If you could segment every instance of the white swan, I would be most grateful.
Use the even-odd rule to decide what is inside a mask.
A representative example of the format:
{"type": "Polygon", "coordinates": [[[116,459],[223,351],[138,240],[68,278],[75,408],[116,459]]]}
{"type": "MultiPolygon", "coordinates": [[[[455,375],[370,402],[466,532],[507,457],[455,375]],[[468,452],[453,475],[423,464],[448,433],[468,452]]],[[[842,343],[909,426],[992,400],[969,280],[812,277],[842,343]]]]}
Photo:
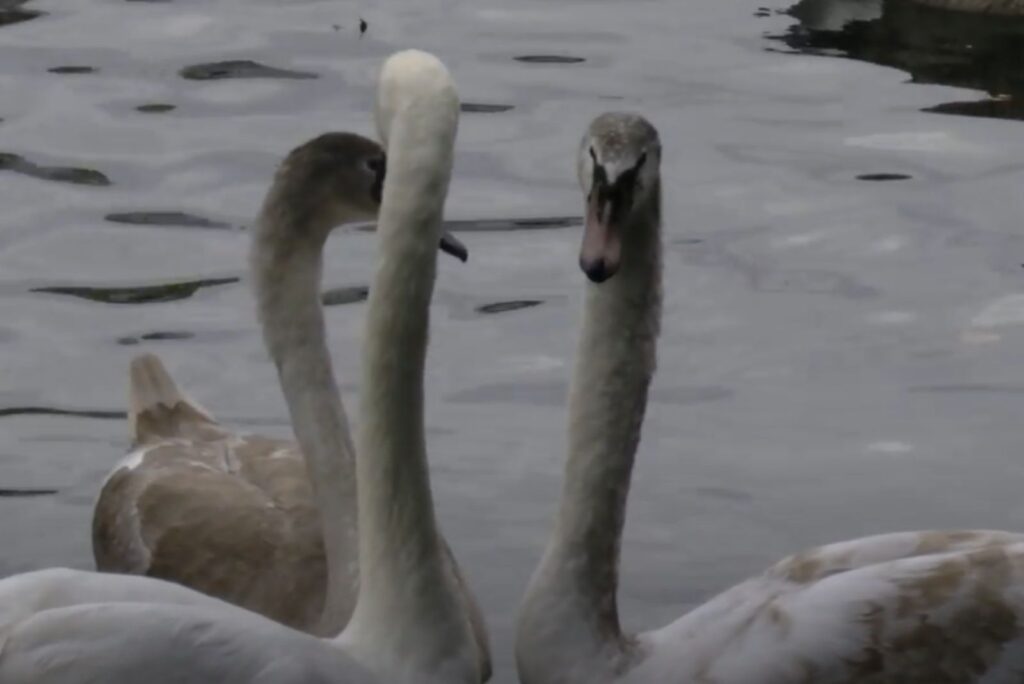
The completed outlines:
{"type": "Polygon", "coordinates": [[[1024,536],[988,531],[900,533],[854,540],[807,551],[784,560],[761,575],[728,590],[664,628],[635,635],[621,631],[616,602],[620,542],[630,478],[655,360],[661,301],[660,146],[656,130],[639,115],[604,114],[591,123],[579,155],[579,173],[586,199],[586,223],[580,262],[590,279],[569,407],[569,449],[561,502],[549,544],[525,595],[517,624],[516,661],[522,684],[792,684],[803,681],[818,684],[1018,684],[1024,680],[1024,536]]]}
{"type": "Polygon", "coordinates": [[[378,99],[378,125],[389,146],[390,169],[381,207],[379,264],[370,297],[367,338],[389,342],[366,345],[362,420],[357,467],[361,585],[352,621],[337,639],[321,639],[191,590],[155,579],[68,571],[45,571],[15,576],[0,582],[0,681],[4,684],[115,684],[205,682],[248,684],[476,683],[480,677],[478,655],[460,591],[443,554],[432,507],[424,444],[422,374],[442,208],[450,175],[458,109],[456,90],[443,64],[424,52],[406,51],[389,58],[382,71],[378,99]],[[96,589],[91,597],[82,586],[96,589]]]}
{"type": "MultiPolygon", "coordinates": [[[[351,133],[328,133],[297,147],[283,161],[267,194],[252,240],[251,269],[266,344],[275,363],[299,443],[230,432],[178,388],[157,357],[145,354],[132,361],[129,417],[135,449],[107,477],[93,512],[93,550],[98,570],[144,575],[174,581],[319,636],[338,634],[351,617],[358,585],[353,445],[327,348],[320,294],[322,250],[329,233],[340,224],[377,217],[385,166],[385,152],[377,143],[351,133]]],[[[446,543],[442,546],[466,597],[467,610],[480,651],[484,681],[491,671],[487,629],[476,601],[463,579],[446,543]]],[[[440,248],[465,260],[465,247],[447,233],[440,240],[440,248]]]]}

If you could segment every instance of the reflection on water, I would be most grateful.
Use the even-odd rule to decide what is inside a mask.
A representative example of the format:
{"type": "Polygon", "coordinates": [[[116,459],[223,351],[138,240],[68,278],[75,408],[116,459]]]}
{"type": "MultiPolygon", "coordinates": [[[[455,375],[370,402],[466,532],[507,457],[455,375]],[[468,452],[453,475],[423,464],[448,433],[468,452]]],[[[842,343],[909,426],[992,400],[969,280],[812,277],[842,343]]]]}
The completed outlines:
{"type": "Polygon", "coordinates": [[[49,73],[60,74],[68,74],[72,75],[83,74],[89,74],[97,72],[94,67],[82,65],[69,65],[67,66],[61,66],[48,69],[49,73]]]}
{"type": "Polygon", "coordinates": [[[948,102],[931,107],[925,111],[1004,119],[1024,119],[1024,17],[981,15],[937,9],[902,0],[802,0],[786,12],[799,21],[781,35],[771,36],[798,53],[842,56],[897,68],[909,72],[913,83],[942,84],[985,91],[990,97],[977,101],[948,102]]]}
{"type": "Polygon", "coordinates": [[[14,2],[0,2],[0,26],[12,24],[30,20],[45,15],[43,11],[23,9],[20,7],[25,4],[28,0],[14,0],[14,2]]]}
{"type": "Polygon", "coordinates": [[[541,300],[514,300],[508,301],[496,302],[478,306],[476,310],[481,313],[490,314],[504,313],[537,306],[544,302],[541,300]]]}
{"type": "Polygon", "coordinates": [[[32,497],[45,496],[57,494],[60,491],[56,489],[40,489],[18,488],[0,488],[0,497],[5,498],[13,498],[32,497]]]}
{"type": "Polygon", "coordinates": [[[58,416],[112,420],[122,420],[127,418],[127,413],[123,411],[112,411],[88,409],[63,409],[54,407],[36,406],[24,406],[18,407],[0,408],[0,418],[16,416],[37,415],[58,416]]]}
{"type": "Polygon", "coordinates": [[[191,80],[210,80],[256,78],[303,79],[314,79],[319,77],[315,73],[272,67],[249,60],[231,60],[218,62],[198,64],[183,68],[179,73],[183,78],[191,80]]]}
{"type": "Polygon", "coordinates": [[[117,339],[118,344],[124,346],[130,346],[139,344],[144,341],[155,341],[184,340],[191,339],[195,337],[194,333],[183,331],[158,331],[135,336],[124,336],[117,339]]]}
{"type": "Polygon", "coordinates": [[[92,169],[74,167],[52,166],[42,166],[29,161],[17,154],[0,152],[0,170],[6,170],[44,180],[94,186],[109,186],[112,182],[102,173],[92,169]]]}
{"type": "Polygon", "coordinates": [[[526,63],[541,64],[567,64],[585,62],[584,58],[562,55],[524,55],[513,58],[517,61],[526,63]]]}
{"type": "Polygon", "coordinates": [[[177,108],[175,105],[160,103],[151,103],[137,106],[136,110],[143,113],[164,113],[172,111],[177,108]]]}
{"type": "Polygon", "coordinates": [[[501,113],[509,111],[513,109],[514,105],[497,104],[479,103],[463,102],[460,106],[460,110],[465,113],[501,113]]]}
{"type": "Polygon", "coordinates": [[[139,304],[167,302],[186,299],[194,295],[199,289],[235,283],[240,279],[236,277],[203,279],[155,285],[131,287],[50,286],[32,288],[31,292],[65,295],[102,303],[119,304],[139,304]]]}
{"type": "Polygon", "coordinates": [[[175,226],[195,228],[231,228],[231,224],[225,222],[208,219],[201,216],[182,212],[146,211],[112,213],[105,216],[105,220],[116,223],[135,225],[162,226],[175,226]]]}

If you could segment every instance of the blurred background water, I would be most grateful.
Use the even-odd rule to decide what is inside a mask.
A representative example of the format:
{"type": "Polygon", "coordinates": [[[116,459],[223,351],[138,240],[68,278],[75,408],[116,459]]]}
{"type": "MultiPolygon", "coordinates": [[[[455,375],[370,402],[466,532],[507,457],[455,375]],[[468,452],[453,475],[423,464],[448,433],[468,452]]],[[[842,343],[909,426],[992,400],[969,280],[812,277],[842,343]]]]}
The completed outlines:
{"type": "MultiPolygon", "coordinates": [[[[658,626],[732,583],[807,545],[883,531],[925,527],[1023,527],[1024,303],[1024,136],[1020,122],[1024,35],[1016,23],[915,9],[902,0],[803,0],[793,7],[756,0],[565,0],[397,0],[391,3],[343,0],[0,0],[0,575],[51,565],[90,567],[89,522],[97,486],[128,445],[124,417],[128,360],[145,349],[160,354],[181,384],[230,426],[288,435],[284,403],[261,343],[244,277],[246,231],[277,162],[288,149],[327,129],[370,132],[375,71],[388,53],[407,46],[432,50],[451,66],[465,103],[448,212],[472,253],[467,265],[443,258],[434,306],[427,385],[430,456],[441,521],[489,616],[499,682],[513,682],[511,626],[517,602],[545,541],[560,485],[565,397],[584,281],[575,264],[581,199],[573,171],[577,142],[589,118],[607,109],[636,109],[659,125],[665,150],[666,304],[659,368],[638,461],[624,546],[621,613],[628,627],[658,626]]],[[[332,237],[325,270],[331,345],[350,407],[354,407],[365,289],[372,269],[372,235],[356,231],[332,237]]]]}

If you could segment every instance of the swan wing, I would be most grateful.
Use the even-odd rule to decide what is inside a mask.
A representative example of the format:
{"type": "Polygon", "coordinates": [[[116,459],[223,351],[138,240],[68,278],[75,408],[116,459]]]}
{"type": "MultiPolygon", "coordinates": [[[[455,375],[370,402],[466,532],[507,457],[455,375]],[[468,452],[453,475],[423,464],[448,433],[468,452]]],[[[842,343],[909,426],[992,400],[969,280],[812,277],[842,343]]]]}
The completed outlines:
{"type": "Polygon", "coordinates": [[[928,682],[932,684],[1004,684],[1024,682],[1024,542],[1019,535],[986,532],[954,533],[944,541],[927,533],[874,537],[808,551],[781,562],[763,575],[732,588],[668,627],[641,636],[636,648],[650,652],[637,668],[638,682],[659,675],[662,681],[779,684],[804,681],[819,684],[875,684],[928,682]]]}
{"type": "Polygon", "coordinates": [[[282,626],[251,613],[192,606],[157,605],[144,603],[79,605],[43,611],[0,630],[0,680],[7,684],[140,684],[367,684],[371,681],[363,670],[330,643],[282,626]]]}
{"type": "Polygon", "coordinates": [[[96,506],[93,521],[93,547],[98,569],[144,575],[174,581],[266,615],[288,625],[306,629],[316,623],[322,611],[326,574],[321,527],[304,461],[293,443],[256,436],[209,440],[171,440],[144,447],[144,453],[133,455],[106,480],[96,506]]]}

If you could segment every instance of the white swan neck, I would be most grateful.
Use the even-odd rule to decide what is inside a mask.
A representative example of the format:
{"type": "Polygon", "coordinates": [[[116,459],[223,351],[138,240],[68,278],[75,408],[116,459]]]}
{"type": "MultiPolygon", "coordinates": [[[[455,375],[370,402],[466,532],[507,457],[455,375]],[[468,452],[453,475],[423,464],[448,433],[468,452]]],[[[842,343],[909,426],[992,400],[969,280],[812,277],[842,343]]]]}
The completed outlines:
{"type": "Polygon", "coordinates": [[[656,340],[660,329],[661,285],[660,209],[656,188],[649,206],[626,231],[621,271],[600,286],[588,283],[584,318],[569,399],[569,446],[560,505],[550,543],[528,589],[518,627],[517,649],[523,682],[550,682],[560,678],[530,677],[531,672],[598,667],[601,662],[614,669],[629,656],[629,641],[622,636],[617,607],[619,553],[630,480],[646,407],[648,389],[656,366],[656,340]],[[548,644],[557,644],[557,655],[548,644]]]}
{"type": "Polygon", "coordinates": [[[320,296],[323,245],[332,225],[318,225],[315,217],[291,205],[296,194],[278,186],[284,183],[278,178],[268,197],[256,227],[250,254],[250,265],[265,343],[276,366],[295,435],[302,450],[322,524],[327,572],[325,603],[320,629],[335,635],[346,625],[353,608],[350,588],[357,582],[356,495],[354,476],[354,450],[348,424],[326,344],[326,332],[320,296]]]}
{"type": "Polygon", "coordinates": [[[378,268],[370,290],[364,351],[357,467],[359,496],[360,590],[355,612],[343,639],[349,650],[384,667],[397,666],[406,671],[435,672],[446,670],[446,663],[476,663],[476,655],[459,592],[442,556],[430,487],[424,433],[424,364],[428,337],[429,307],[434,283],[443,204],[449,182],[458,105],[456,99],[443,108],[431,98],[415,99],[396,114],[388,132],[388,172],[378,224],[378,268]]]}

